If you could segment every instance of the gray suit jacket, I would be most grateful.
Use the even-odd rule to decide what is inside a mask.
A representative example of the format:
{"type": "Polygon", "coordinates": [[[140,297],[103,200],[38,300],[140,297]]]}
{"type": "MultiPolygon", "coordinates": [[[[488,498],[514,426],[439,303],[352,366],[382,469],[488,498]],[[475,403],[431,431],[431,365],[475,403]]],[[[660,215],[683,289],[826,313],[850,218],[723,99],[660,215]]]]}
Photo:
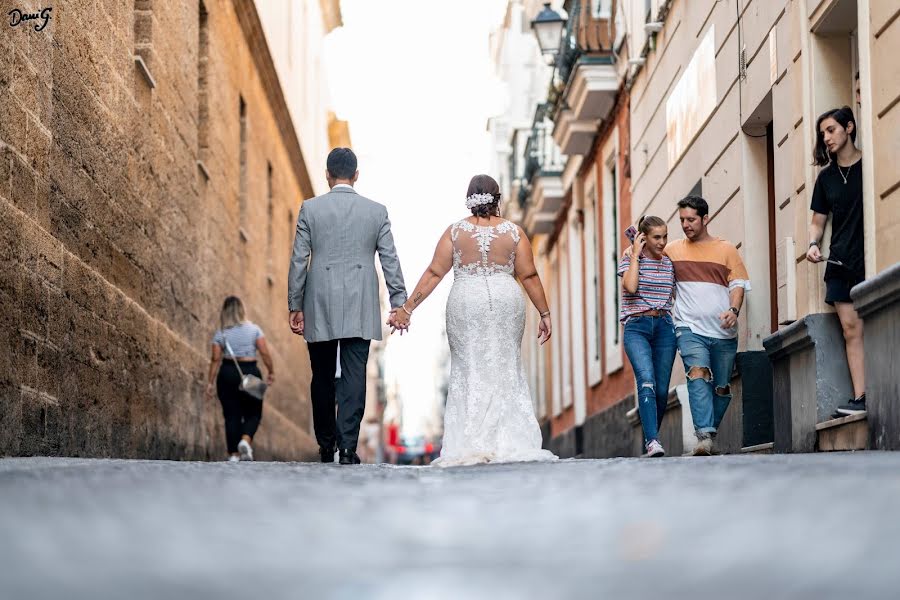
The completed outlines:
{"type": "Polygon", "coordinates": [[[386,207],[363,197],[348,187],[337,187],[330,192],[304,202],[299,213],[288,282],[288,302],[290,311],[302,310],[304,314],[304,337],[309,343],[345,338],[382,339],[382,323],[377,276],[373,256],[378,252],[392,307],[398,307],[406,301],[407,294],[391,231],[386,207]]]}

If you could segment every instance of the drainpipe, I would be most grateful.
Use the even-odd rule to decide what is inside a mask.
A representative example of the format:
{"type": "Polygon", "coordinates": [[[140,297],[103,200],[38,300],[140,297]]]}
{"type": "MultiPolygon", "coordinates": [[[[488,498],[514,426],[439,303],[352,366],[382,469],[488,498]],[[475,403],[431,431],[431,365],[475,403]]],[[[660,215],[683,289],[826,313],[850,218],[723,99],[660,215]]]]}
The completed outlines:
{"type": "Polygon", "coordinates": [[[863,162],[863,189],[864,231],[869,233],[868,237],[871,242],[865,244],[865,267],[866,277],[870,278],[878,272],[875,206],[874,141],[873,120],[876,117],[872,102],[871,43],[871,0],[858,0],[858,18],[857,41],[858,48],[861,107],[859,112],[865,115],[857,114],[857,120],[862,130],[862,138],[866,147],[866,158],[863,162]]]}
{"type": "MultiPolygon", "coordinates": [[[[811,43],[808,22],[808,0],[799,0],[799,9],[802,21],[801,25],[801,65],[802,83],[803,123],[804,139],[808,141],[808,146],[812,147],[815,136],[815,110],[813,98],[813,93],[811,43]]],[[[811,194],[814,186],[815,178],[814,167],[808,164],[808,159],[803,162],[805,189],[811,194]]],[[[806,307],[798,307],[797,319],[800,319],[806,315],[816,312],[817,308],[816,304],[817,294],[809,293],[806,307]]],[[[805,236],[802,240],[802,246],[806,245],[809,240],[805,236]]],[[[808,218],[804,220],[804,225],[808,227],[808,218]]],[[[794,270],[799,268],[793,265],[794,270]]],[[[807,207],[802,207],[805,211],[807,207]]]]}

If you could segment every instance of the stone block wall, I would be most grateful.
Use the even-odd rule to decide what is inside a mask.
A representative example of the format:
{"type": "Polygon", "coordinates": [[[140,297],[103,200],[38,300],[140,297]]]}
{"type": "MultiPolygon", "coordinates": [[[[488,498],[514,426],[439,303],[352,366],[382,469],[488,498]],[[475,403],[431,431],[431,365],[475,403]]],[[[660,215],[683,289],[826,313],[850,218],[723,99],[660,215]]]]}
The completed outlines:
{"type": "Polygon", "coordinates": [[[630,425],[627,415],[629,410],[635,406],[634,396],[632,395],[604,410],[588,416],[583,426],[584,434],[584,442],[583,457],[588,458],[601,458],[631,456],[635,456],[634,435],[634,428],[630,425]]]}
{"type": "Polygon", "coordinates": [[[851,292],[855,307],[864,323],[865,367],[869,447],[878,450],[900,450],[900,378],[897,373],[897,367],[900,362],[900,262],[855,287],[851,292]]]}
{"type": "MultiPolygon", "coordinates": [[[[230,293],[240,295],[272,346],[278,379],[268,398],[257,443],[259,457],[300,459],[314,455],[315,444],[309,434],[308,363],[303,342],[290,334],[286,321],[286,278],[297,210],[310,192],[288,150],[297,141],[287,139],[275,116],[280,108],[259,71],[259,47],[249,43],[232,1],[142,0],[138,3],[73,1],[53,4],[50,21],[41,32],[30,23],[12,27],[4,20],[0,41],[0,297],[0,455],[44,454],[218,460],[225,452],[220,405],[203,399],[210,342],[223,298],[230,293]],[[136,53],[144,57],[148,72],[135,63],[136,53]],[[201,150],[200,128],[209,133],[201,150]]],[[[0,1],[0,11],[38,12],[42,7],[35,1],[0,1]]]]}

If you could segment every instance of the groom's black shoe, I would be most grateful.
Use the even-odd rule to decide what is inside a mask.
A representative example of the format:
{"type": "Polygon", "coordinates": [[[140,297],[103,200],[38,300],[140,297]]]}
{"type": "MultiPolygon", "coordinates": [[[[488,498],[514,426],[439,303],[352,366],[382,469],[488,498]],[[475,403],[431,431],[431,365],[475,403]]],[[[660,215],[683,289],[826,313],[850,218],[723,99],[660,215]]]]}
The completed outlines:
{"type": "Polygon", "coordinates": [[[335,450],[333,447],[329,448],[319,447],[320,463],[334,463],[334,458],[335,450]]]}
{"type": "Polygon", "coordinates": [[[343,465],[347,465],[360,464],[361,462],[360,458],[354,450],[346,449],[341,449],[339,452],[339,464],[343,465]]]}

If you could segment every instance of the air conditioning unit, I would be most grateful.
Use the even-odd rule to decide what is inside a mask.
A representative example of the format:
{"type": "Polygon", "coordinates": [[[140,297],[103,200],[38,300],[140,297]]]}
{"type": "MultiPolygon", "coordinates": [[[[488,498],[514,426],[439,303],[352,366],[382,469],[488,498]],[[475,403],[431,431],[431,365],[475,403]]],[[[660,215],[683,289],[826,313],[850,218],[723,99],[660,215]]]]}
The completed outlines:
{"type": "Polygon", "coordinates": [[[646,35],[650,35],[658,33],[663,29],[664,23],[659,21],[654,21],[645,23],[644,27],[646,35]]]}

